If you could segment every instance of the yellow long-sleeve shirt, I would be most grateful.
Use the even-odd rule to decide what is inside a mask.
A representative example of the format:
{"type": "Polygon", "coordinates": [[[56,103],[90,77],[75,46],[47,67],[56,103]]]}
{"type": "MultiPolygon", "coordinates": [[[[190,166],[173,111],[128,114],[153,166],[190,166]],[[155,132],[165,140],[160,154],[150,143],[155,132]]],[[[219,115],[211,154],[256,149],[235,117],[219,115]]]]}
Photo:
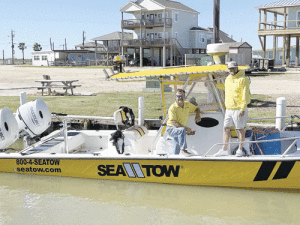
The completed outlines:
{"type": "Polygon", "coordinates": [[[168,112],[169,118],[168,116],[167,126],[173,126],[172,122],[170,121],[174,120],[179,123],[185,126],[188,119],[190,113],[195,112],[198,107],[194,105],[189,102],[184,102],[184,108],[180,107],[176,102],[172,104],[169,109],[168,112]]]}
{"type": "Polygon", "coordinates": [[[219,89],[225,90],[225,105],[226,109],[234,110],[238,110],[245,111],[245,110],[250,102],[250,93],[249,88],[250,82],[243,71],[239,71],[237,74],[228,76],[225,81],[225,85],[221,84],[217,84],[216,87],[219,89]]]}

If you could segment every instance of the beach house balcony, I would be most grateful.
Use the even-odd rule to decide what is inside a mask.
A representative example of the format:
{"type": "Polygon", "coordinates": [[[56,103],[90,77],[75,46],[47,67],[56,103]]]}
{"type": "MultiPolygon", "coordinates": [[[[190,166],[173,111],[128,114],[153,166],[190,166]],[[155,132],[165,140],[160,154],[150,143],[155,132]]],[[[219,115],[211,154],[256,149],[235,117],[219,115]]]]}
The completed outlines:
{"type": "Polygon", "coordinates": [[[142,47],[158,47],[169,46],[176,45],[178,41],[174,38],[160,38],[154,39],[148,38],[145,38],[141,39],[137,39],[123,40],[123,46],[126,47],[140,47],[142,44],[142,47]]]}
{"type": "Polygon", "coordinates": [[[121,25],[123,29],[127,29],[132,30],[136,28],[138,28],[142,26],[150,29],[154,27],[163,27],[165,26],[169,28],[172,27],[172,19],[170,18],[154,18],[152,19],[136,19],[122,20],[122,24],[121,25]]]}
{"type": "Polygon", "coordinates": [[[282,21],[269,21],[259,22],[258,27],[258,35],[277,35],[300,34],[300,20],[286,20],[282,21]]]}

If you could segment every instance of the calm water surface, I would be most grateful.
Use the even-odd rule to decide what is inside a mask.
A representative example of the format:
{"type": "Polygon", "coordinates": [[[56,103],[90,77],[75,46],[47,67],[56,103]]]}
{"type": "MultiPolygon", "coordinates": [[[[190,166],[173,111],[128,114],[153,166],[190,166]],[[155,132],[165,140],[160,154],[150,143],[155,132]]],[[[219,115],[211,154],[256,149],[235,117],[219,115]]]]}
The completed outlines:
{"type": "Polygon", "coordinates": [[[220,188],[215,188],[171,185],[153,184],[129,182],[92,180],[87,179],[23,175],[0,173],[0,224],[110,224],[300,224],[300,194],[220,188]]]}

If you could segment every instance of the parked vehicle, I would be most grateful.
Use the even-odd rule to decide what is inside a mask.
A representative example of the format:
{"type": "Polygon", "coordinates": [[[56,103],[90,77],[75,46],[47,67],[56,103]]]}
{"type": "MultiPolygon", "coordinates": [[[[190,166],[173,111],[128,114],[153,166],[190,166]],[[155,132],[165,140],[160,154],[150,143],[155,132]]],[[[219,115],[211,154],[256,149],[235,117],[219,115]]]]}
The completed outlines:
{"type": "MultiPolygon", "coordinates": [[[[132,59],[134,60],[129,61],[129,66],[139,66],[140,64],[140,58],[135,58],[137,59],[132,59]]],[[[151,66],[151,60],[148,60],[150,59],[144,57],[143,60],[143,66],[151,66]]]]}

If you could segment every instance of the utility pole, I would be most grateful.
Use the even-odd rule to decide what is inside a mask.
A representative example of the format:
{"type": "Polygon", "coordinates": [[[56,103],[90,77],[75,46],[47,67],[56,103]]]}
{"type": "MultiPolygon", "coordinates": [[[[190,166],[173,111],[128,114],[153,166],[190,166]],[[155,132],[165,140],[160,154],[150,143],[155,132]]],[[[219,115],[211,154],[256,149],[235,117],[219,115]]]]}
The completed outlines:
{"type": "Polygon", "coordinates": [[[66,37],[65,40],[65,50],[67,50],[67,46],[66,37]]]}
{"type": "Polygon", "coordinates": [[[52,46],[51,37],[50,40],[50,48],[52,51],[52,46]]]}
{"type": "Polygon", "coordinates": [[[213,21],[213,43],[219,43],[219,38],[220,22],[220,0],[214,0],[214,3],[213,18],[214,16],[213,21]]]}
{"type": "Polygon", "coordinates": [[[14,52],[15,54],[14,48],[14,44],[13,40],[14,36],[14,32],[12,29],[11,32],[12,46],[11,45],[12,49],[12,65],[14,65],[14,52]]]}
{"type": "Polygon", "coordinates": [[[5,64],[4,61],[4,49],[3,52],[3,66],[5,64]]]}
{"type": "Polygon", "coordinates": [[[83,31],[83,48],[84,50],[84,46],[85,36],[85,31],[83,31]]]}

